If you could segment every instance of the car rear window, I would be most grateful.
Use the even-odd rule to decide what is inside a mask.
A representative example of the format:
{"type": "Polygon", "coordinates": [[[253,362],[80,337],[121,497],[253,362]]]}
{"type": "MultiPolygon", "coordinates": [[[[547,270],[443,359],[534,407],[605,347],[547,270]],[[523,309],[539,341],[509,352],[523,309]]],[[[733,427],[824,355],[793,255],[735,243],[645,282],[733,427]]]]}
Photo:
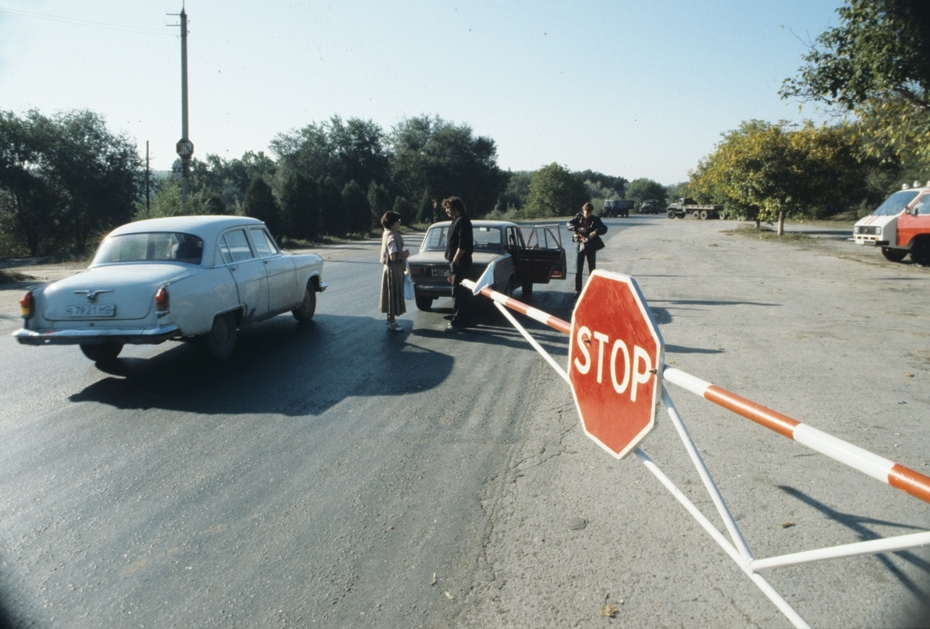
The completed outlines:
{"type": "Polygon", "coordinates": [[[430,228],[423,242],[422,249],[424,251],[445,251],[448,226],[441,227],[434,227],[430,228]]]}
{"type": "Polygon", "coordinates": [[[203,240],[191,234],[172,232],[145,233],[127,234],[109,237],[103,241],[98,249],[91,266],[102,264],[154,261],[154,262],[175,261],[193,264],[201,264],[203,252],[203,240]]]}

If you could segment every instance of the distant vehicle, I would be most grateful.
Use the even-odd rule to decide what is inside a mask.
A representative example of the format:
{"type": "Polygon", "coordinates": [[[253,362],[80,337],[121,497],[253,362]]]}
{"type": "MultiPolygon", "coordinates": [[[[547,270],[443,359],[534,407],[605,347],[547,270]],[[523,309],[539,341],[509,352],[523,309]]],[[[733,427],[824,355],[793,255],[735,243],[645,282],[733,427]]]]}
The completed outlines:
{"type": "Polygon", "coordinates": [[[634,201],[625,199],[605,200],[601,216],[604,217],[628,217],[630,211],[634,205],[634,201]]]}
{"type": "MultiPolygon", "coordinates": [[[[493,264],[493,278],[491,286],[494,290],[510,295],[515,288],[521,287],[524,297],[531,295],[533,283],[546,284],[552,279],[566,279],[566,255],[560,241],[550,228],[541,226],[526,228],[507,221],[473,220],[472,224],[474,244],[472,272],[469,279],[478,280],[489,266],[493,264]]],[[[415,289],[415,300],[418,310],[431,311],[433,301],[440,297],[451,297],[450,264],[444,258],[447,235],[451,222],[432,224],[423,240],[419,252],[407,259],[415,289]]]]}
{"type": "Polygon", "coordinates": [[[666,212],[669,219],[680,218],[684,218],[688,216],[704,220],[709,219],[725,218],[722,205],[699,205],[694,199],[686,197],[687,198],[681,198],[669,205],[666,212]]]}
{"type": "Polygon", "coordinates": [[[640,208],[640,214],[660,214],[665,210],[664,205],[658,200],[650,199],[648,200],[644,200],[640,208]]]}
{"type": "Polygon", "coordinates": [[[22,345],[79,345],[84,355],[98,363],[115,360],[125,344],[155,344],[170,340],[199,339],[216,360],[228,358],[236,345],[237,328],[290,311],[299,322],[312,320],[316,305],[316,293],[327,289],[322,280],[323,259],[315,254],[289,254],[281,251],[262,222],[252,218],[225,216],[187,216],[145,220],[118,227],[102,241],[88,269],[69,278],[32,288],[20,300],[23,328],[12,334],[22,345]]]}
{"type": "Polygon", "coordinates": [[[857,244],[881,247],[881,252],[888,261],[901,262],[909,253],[912,261],[917,264],[930,265],[930,182],[921,187],[919,182],[915,182],[914,187],[904,186],[902,190],[894,193],[889,197],[870,215],[858,221],[854,227],[852,240],[857,244]]]}

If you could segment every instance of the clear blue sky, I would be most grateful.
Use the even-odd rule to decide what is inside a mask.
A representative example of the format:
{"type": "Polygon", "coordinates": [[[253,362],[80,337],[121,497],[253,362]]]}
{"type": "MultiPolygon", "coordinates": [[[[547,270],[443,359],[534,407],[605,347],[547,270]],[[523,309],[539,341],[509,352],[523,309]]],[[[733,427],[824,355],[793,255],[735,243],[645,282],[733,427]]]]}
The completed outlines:
{"type": "MultiPolygon", "coordinates": [[[[528,171],[556,162],[572,170],[590,169],[630,180],[644,176],[666,184],[679,183],[720,140],[720,135],[747,120],[821,120],[812,108],[778,98],[781,81],[796,74],[805,50],[824,29],[837,26],[840,0],[534,0],[528,1],[360,0],[329,2],[310,0],[187,0],[188,28],[190,134],[196,157],[240,158],[245,151],[267,151],[273,137],[335,116],[371,120],[387,131],[404,119],[426,114],[467,126],[496,142],[501,168],[528,171]]],[[[170,169],[181,128],[180,30],[178,26],[182,0],[0,0],[0,109],[21,115],[33,107],[45,114],[87,108],[103,115],[110,130],[135,140],[142,155],[149,140],[153,169],[170,169]]]]}

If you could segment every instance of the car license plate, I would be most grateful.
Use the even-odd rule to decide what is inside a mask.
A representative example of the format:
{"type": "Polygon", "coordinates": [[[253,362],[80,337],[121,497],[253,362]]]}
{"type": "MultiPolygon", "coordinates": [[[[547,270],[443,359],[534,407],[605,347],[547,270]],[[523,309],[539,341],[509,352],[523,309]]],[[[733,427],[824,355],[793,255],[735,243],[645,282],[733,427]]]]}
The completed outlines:
{"type": "Polygon", "coordinates": [[[451,269],[447,268],[433,268],[432,273],[433,277],[451,277],[451,269]]]}
{"type": "Polygon", "coordinates": [[[115,305],[108,305],[90,304],[92,305],[68,306],[66,310],[67,315],[72,318],[86,318],[109,317],[115,316],[116,312],[115,305]]]}

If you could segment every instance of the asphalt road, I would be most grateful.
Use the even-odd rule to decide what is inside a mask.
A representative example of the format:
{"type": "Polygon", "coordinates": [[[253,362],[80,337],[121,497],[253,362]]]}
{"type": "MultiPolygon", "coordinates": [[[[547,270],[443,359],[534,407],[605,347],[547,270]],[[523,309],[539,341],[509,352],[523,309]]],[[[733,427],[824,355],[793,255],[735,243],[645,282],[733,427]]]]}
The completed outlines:
{"type": "MultiPolygon", "coordinates": [[[[567,386],[503,318],[488,310],[477,328],[458,335],[445,335],[443,313],[410,312],[399,319],[407,332],[389,336],[377,308],[377,241],[322,249],[329,290],[320,297],[315,322],[304,329],[286,315],[243,331],[234,358],[217,366],[186,344],[126,348],[117,366],[103,372],[73,347],[21,347],[8,338],[0,347],[0,617],[12,627],[604,627],[789,626],[787,622],[634,456],[616,462],[582,433],[567,386]],[[613,618],[599,615],[606,604],[618,609],[613,618]]],[[[599,267],[635,276],[660,325],[669,364],[919,471],[930,473],[930,326],[930,269],[887,263],[877,251],[857,249],[829,229],[807,228],[818,239],[775,244],[732,235],[733,222],[636,217],[612,220],[599,267]]],[[[930,529],[929,506],[671,386],[669,391],[757,557],[930,529]]],[[[813,627],[925,625],[918,603],[930,599],[930,552],[926,549],[768,570],[765,576],[813,627]]],[[[711,517],[712,509],[669,421],[663,416],[641,447],[711,517]]],[[[533,306],[569,320],[573,281],[537,288],[533,306]]],[[[17,328],[19,287],[0,286],[0,334],[17,328]]],[[[527,323],[544,347],[564,364],[568,339],[542,325],[527,323]]],[[[71,271],[47,267],[21,271],[48,278],[71,271]]]]}

